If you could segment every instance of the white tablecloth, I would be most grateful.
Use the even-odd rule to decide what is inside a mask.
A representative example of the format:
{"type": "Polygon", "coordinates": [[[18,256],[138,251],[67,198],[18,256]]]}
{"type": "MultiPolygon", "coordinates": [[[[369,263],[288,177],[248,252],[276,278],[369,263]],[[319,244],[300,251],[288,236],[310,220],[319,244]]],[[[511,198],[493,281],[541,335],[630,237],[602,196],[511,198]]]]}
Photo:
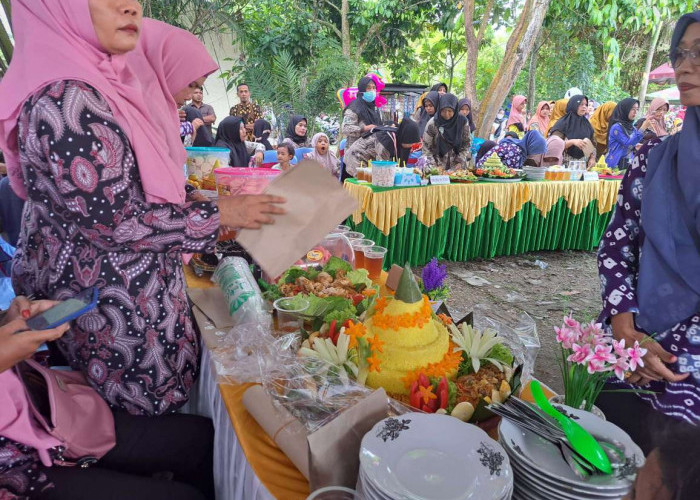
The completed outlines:
{"type": "Polygon", "coordinates": [[[215,429],[214,458],[214,475],[217,500],[274,500],[274,498],[261,483],[252,469],[239,443],[217,384],[217,378],[212,367],[210,352],[203,343],[202,350],[201,372],[196,387],[192,392],[190,401],[183,411],[211,418],[215,429]]]}

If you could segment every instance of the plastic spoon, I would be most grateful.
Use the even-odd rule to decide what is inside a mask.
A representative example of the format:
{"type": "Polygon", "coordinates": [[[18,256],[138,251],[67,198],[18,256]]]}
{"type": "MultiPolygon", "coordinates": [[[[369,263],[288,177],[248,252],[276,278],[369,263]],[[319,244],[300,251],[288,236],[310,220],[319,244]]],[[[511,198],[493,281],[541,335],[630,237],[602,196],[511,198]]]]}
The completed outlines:
{"type": "Polygon", "coordinates": [[[538,380],[532,380],[530,385],[532,394],[538,406],[546,413],[555,419],[560,425],[573,449],[594,466],[602,472],[606,474],[612,474],[612,469],[610,461],[607,455],[601,446],[592,435],[577,423],[561,413],[551,405],[544,394],[544,393],[538,380]]]}

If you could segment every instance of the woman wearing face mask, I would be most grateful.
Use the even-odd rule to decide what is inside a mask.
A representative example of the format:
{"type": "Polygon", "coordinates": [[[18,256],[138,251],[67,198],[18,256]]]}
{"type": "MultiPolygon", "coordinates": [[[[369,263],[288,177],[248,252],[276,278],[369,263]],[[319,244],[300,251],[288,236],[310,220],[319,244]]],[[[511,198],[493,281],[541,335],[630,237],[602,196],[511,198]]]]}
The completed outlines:
{"type": "Polygon", "coordinates": [[[492,133],[490,139],[497,142],[503,137],[506,131],[506,124],[507,118],[505,114],[505,110],[501,108],[498,110],[497,115],[492,126],[492,133]]]}
{"type": "Polygon", "coordinates": [[[449,93],[442,96],[439,101],[438,110],[434,118],[429,121],[423,136],[423,152],[428,167],[436,167],[448,170],[464,169],[468,168],[471,158],[470,147],[471,141],[468,120],[457,111],[458,98],[449,93]]]}
{"type": "Polygon", "coordinates": [[[252,158],[256,167],[263,162],[265,148],[261,143],[247,141],[247,132],[243,118],[235,116],[230,116],[221,121],[217,129],[217,133],[215,143],[215,147],[226,148],[230,150],[230,159],[229,166],[247,168],[252,158]]]}
{"type": "Polygon", "coordinates": [[[256,228],[273,221],[269,214],[280,212],[273,197],[222,197],[216,202],[185,203],[183,167],[185,155],[174,127],[160,126],[178,119],[174,105],[168,112],[153,106],[142,80],[150,77],[156,86],[160,79],[153,68],[131,66],[125,54],[136,48],[141,29],[141,6],[136,0],[68,0],[57,2],[14,0],[16,56],[0,85],[0,143],[5,154],[14,191],[26,198],[24,223],[13,272],[16,289],[28,295],[62,301],[94,285],[101,291],[97,309],[77,320],[57,344],[72,367],[82,371],[98,392],[113,408],[148,417],[173,412],[185,403],[198,371],[198,346],[185,293],[181,253],[213,251],[220,226],[256,228]],[[35,35],[41,25],[42,37],[35,35]]]}
{"type": "Polygon", "coordinates": [[[370,77],[364,77],[359,80],[357,98],[346,107],[341,128],[343,133],[347,138],[346,151],[344,159],[345,175],[354,176],[361,163],[376,159],[378,157],[385,157],[387,153],[386,149],[378,139],[377,135],[372,133],[374,128],[382,125],[380,114],[375,104],[376,96],[376,84],[370,77]]]}
{"type": "MultiPolygon", "coordinates": [[[[633,98],[626,98],[619,102],[612,114],[610,121],[610,126],[608,142],[608,154],[605,160],[608,167],[626,169],[628,166],[630,154],[634,148],[643,138],[643,132],[634,127],[634,120],[639,109],[639,102],[633,98]]],[[[641,129],[646,131],[646,128],[651,126],[648,118],[642,125],[641,129]]]]}
{"type": "Polygon", "coordinates": [[[435,114],[440,94],[436,91],[429,91],[422,99],[422,101],[413,116],[413,120],[418,123],[419,129],[421,136],[424,132],[428,122],[435,114]]]}
{"type": "Polygon", "coordinates": [[[670,58],[682,102],[687,108],[682,131],[662,142],[657,138],[643,144],[634,156],[620,187],[616,211],[599,247],[598,258],[604,308],[599,321],[609,326],[612,336],[630,346],[637,340],[647,351],[642,364],[622,382],[609,382],[608,389],[643,389],[635,393],[602,393],[596,404],[603,410],[608,420],[622,427],[647,454],[653,447],[653,433],[657,419],[672,424],[681,420],[697,426],[700,422],[700,384],[698,336],[700,329],[700,222],[698,215],[700,211],[700,122],[700,10],[680,17],[672,36],[670,58]]]}
{"type": "Polygon", "coordinates": [[[596,158],[596,149],[594,141],[594,131],[592,126],[586,116],[588,108],[588,101],[585,96],[579,95],[571,98],[568,102],[566,108],[566,114],[553,125],[550,129],[549,136],[556,135],[565,141],[565,146],[564,163],[567,164],[572,160],[582,160],[586,161],[589,168],[595,164],[596,158]]]}
{"type": "Polygon", "coordinates": [[[289,142],[295,149],[300,148],[305,148],[309,147],[309,142],[307,137],[308,123],[306,117],[299,115],[292,115],[289,120],[286,131],[286,136],[284,140],[285,142],[289,142]]]}

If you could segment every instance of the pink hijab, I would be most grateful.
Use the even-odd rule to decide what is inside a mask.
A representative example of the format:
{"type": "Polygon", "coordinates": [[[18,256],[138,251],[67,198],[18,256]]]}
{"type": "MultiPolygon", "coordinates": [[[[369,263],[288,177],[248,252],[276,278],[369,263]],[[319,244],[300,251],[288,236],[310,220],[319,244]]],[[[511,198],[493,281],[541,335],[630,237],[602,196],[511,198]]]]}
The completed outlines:
{"type": "Polygon", "coordinates": [[[540,101],[538,105],[537,110],[534,117],[530,121],[528,125],[528,129],[533,130],[533,124],[537,124],[536,130],[540,131],[540,133],[544,136],[549,128],[550,117],[546,117],[541,114],[543,109],[545,106],[549,107],[551,112],[551,104],[547,101],[540,101]]]}
{"type": "Polygon", "coordinates": [[[507,127],[513,124],[517,123],[521,123],[525,129],[527,123],[526,118],[518,109],[527,99],[524,95],[516,95],[513,99],[510,113],[509,118],[507,122],[507,127]]]}
{"type": "Polygon", "coordinates": [[[98,41],[91,19],[87,0],[12,0],[12,22],[16,45],[12,62],[0,85],[0,148],[4,151],[12,188],[20,196],[26,199],[26,191],[19,162],[17,138],[17,123],[21,108],[29,97],[50,83],[62,80],[80,80],[96,88],[107,101],[117,121],[129,139],[136,155],[143,189],[149,202],[183,203],[185,198],[183,167],[183,153],[180,148],[173,149],[168,138],[168,130],[158,125],[171,122],[172,116],[166,115],[161,107],[152,105],[154,97],[145,93],[143,82],[158,78],[154,70],[145,64],[135,71],[128,62],[126,55],[110,55],[104,51],[98,41]]]}
{"type": "Polygon", "coordinates": [[[653,116],[655,112],[664,106],[670,107],[667,100],[659,97],[653,99],[649,106],[649,108],[646,115],[646,119],[649,119],[652,125],[652,128],[657,137],[662,137],[668,135],[666,128],[665,122],[659,123],[653,116]]]}

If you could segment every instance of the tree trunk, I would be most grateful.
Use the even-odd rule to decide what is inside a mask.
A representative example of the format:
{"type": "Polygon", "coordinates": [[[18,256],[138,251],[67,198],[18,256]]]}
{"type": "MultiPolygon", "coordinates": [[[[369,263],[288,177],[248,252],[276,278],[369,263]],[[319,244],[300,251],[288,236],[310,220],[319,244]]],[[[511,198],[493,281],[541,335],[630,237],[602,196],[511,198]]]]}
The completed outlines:
{"type": "Polygon", "coordinates": [[[509,39],[503,60],[480,106],[477,127],[477,137],[488,138],[490,134],[492,124],[500,107],[504,101],[519,73],[524,66],[535,44],[542,27],[550,2],[550,0],[526,0],[519,21],[509,39]]]}
{"type": "Polygon", "coordinates": [[[649,75],[652,68],[653,60],[664,23],[660,22],[657,22],[651,39],[644,70],[641,82],[639,95],[640,111],[642,111],[645,107],[645,101],[648,85],[649,75]]]}
{"type": "Polygon", "coordinates": [[[349,0],[342,0],[341,5],[341,34],[342,52],[345,58],[351,58],[351,42],[349,20],[349,0]]]}
{"type": "Polygon", "coordinates": [[[476,4],[474,0],[465,0],[463,6],[463,14],[465,31],[466,53],[465,76],[465,86],[464,90],[466,95],[470,100],[474,111],[478,110],[479,104],[476,93],[476,79],[478,52],[478,45],[476,35],[474,31],[473,21],[476,4]]]}
{"type": "Polygon", "coordinates": [[[536,110],[536,105],[534,105],[536,88],[536,73],[537,55],[537,51],[534,49],[530,57],[529,68],[529,80],[528,84],[527,105],[527,109],[529,113],[534,113],[533,109],[536,110]]]}

